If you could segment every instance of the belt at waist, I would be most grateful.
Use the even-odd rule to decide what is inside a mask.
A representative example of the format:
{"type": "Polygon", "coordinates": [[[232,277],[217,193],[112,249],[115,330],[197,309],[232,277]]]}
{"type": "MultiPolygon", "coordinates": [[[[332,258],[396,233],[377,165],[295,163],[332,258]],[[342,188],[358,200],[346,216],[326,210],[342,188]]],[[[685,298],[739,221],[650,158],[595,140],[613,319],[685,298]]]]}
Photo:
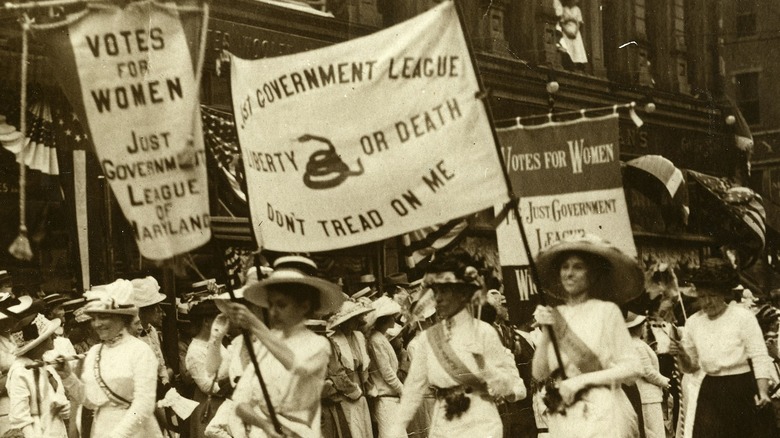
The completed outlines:
{"type": "Polygon", "coordinates": [[[725,368],[712,372],[707,371],[706,374],[712,376],[716,377],[721,376],[727,376],[743,374],[752,372],[748,364],[741,364],[743,365],[738,365],[731,367],[725,368]]]}
{"type": "Polygon", "coordinates": [[[482,398],[486,400],[492,400],[492,397],[488,394],[485,386],[483,385],[476,387],[461,385],[458,386],[443,388],[432,386],[434,397],[438,400],[443,400],[453,395],[462,394],[471,395],[482,398]]]}

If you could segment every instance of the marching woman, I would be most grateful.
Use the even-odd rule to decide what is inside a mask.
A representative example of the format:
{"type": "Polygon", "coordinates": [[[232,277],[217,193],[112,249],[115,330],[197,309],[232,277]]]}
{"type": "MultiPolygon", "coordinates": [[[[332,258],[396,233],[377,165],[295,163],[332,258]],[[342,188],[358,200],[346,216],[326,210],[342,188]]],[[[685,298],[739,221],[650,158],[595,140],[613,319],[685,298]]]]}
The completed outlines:
{"type": "Polygon", "coordinates": [[[339,438],[348,437],[372,437],[371,418],[367,398],[371,393],[372,388],[368,375],[368,369],[371,365],[365,336],[360,330],[364,323],[363,316],[374,309],[358,301],[346,300],[341,306],[338,312],[328,320],[327,330],[331,331],[329,336],[333,352],[328,368],[325,393],[338,406],[328,406],[328,415],[325,419],[326,432],[331,433],[336,429],[335,436],[339,438]],[[350,435],[340,431],[346,426],[350,435]]]}
{"type": "Polygon", "coordinates": [[[402,383],[398,376],[398,359],[392,346],[385,333],[395,325],[395,316],[401,314],[401,306],[391,298],[387,296],[383,296],[372,302],[373,311],[366,316],[366,325],[369,329],[368,349],[370,358],[369,376],[376,391],[372,407],[373,411],[373,419],[377,422],[378,438],[386,438],[390,436],[392,424],[395,420],[399,400],[402,390],[402,383]]]}
{"type": "Polygon", "coordinates": [[[519,375],[512,356],[503,346],[496,331],[488,324],[473,317],[469,304],[480,287],[474,261],[466,252],[458,251],[438,257],[430,264],[423,282],[434,291],[439,322],[419,335],[418,353],[413,356],[408,376],[405,381],[392,437],[406,437],[406,428],[420,405],[429,387],[434,387],[436,399],[428,437],[449,437],[483,436],[502,437],[503,427],[496,403],[503,400],[515,401],[526,397],[526,389],[519,375]]]}
{"type": "Polygon", "coordinates": [[[96,287],[86,294],[87,301],[83,312],[92,318],[91,323],[101,342],[89,349],[80,379],[72,373],[70,366],[65,360],[56,367],[67,392],[77,401],[95,412],[90,438],[162,438],[162,433],[154,416],[158,363],[155,354],[146,343],[128,333],[128,328],[139,311],[131,302],[133,287],[130,281],[121,279],[110,284],[96,287]]]}
{"type": "Polygon", "coordinates": [[[669,351],[676,355],[683,372],[694,372],[700,369],[705,373],[698,395],[693,426],[693,438],[743,437],[747,438],[776,436],[758,410],[771,410],[768,392],[768,383],[771,363],[758,321],[750,310],[735,304],[727,304],[733,288],[738,283],[738,275],[730,261],[719,258],[708,258],[703,261],[691,280],[694,284],[700,310],[687,319],[681,343],[674,343],[669,351]]]}
{"type": "MultiPolygon", "coordinates": [[[[245,306],[237,303],[229,304],[228,315],[232,324],[250,331],[261,345],[256,350],[257,360],[277,419],[286,436],[320,437],[320,398],[331,349],[326,339],[309,330],[304,323],[310,317],[336,311],[344,300],[338,286],[325,280],[314,277],[317,268],[315,263],[307,258],[299,256],[285,256],[276,260],[273,273],[267,278],[248,287],[244,295],[244,299],[268,309],[270,328],[245,306]]],[[[254,368],[251,363],[244,372],[233,394],[233,402],[237,405],[236,412],[247,425],[247,437],[277,437],[265,397],[262,392],[254,368]]]]}
{"type": "Polygon", "coordinates": [[[538,323],[544,327],[533,360],[533,377],[539,381],[561,377],[560,365],[553,348],[550,333],[552,329],[558,342],[565,379],[557,383],[557,387],[549,387],[546,396],[547,411],[546,415],[550,437],[603,438],[631,438],[639,435],[636,414],[620,385],[634,383],[641,373],[641,365],[620,311],[615,302],[624,302],[643,292],[644,276],[637,262],[597,236],[587,235],[576,239],[565,240],[552,245],[538,254],[536,262],[541,283],[545,291],[565,303],[555,307],[538,307],[534,314],[538,323]]]}
{"type": "Polygon", "coordinates": [[[6,385],[10,399],[9,419],[11,428],[19,430],[24,438],[68,438],[68,432],[66,424],[70,416],[70,403],[67,397],[61,379],[50,365],[36,366],[28,369],[28,366],[36,365],[36,361],[43,361],[45,353],[54,349],[54,333],[62,325],[59,319],[50,320],[39,314],[35,320],[14,335],[17,343],[16,360],[10,368],[6,385]]]}

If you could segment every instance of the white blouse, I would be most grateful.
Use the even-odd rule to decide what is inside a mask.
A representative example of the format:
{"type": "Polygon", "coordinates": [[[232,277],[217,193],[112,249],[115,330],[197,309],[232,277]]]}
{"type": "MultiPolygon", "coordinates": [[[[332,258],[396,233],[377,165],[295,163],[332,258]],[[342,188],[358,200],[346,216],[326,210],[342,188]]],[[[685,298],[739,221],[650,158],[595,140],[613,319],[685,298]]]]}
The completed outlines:
{"type": "Polygon", "coordinates": [[[751,372],[747,359],[752,359],[756,378],[769,378],[771,363],[759,324],[752,312],[736,304],[729,304],[723,314],[713,320],[700,311],[691,316],[686,323],[681,343],[694,364],[698,364],[706,374],[716,376],[741,374],[751,372]]]}
{"type": "Polygon", "coordinates": [[[154,353],[146,343],[126,333],[114,344],[97,344],[90,348],[85,359],[81,380],[72,375],[62,381],[73,399],[90,409],[98,411],[105,409],[112,419],[119,414],[115,411],[121,408],[110,400],[95,378],[95,365],[98,350],[102,345],[100,367],[100,374],[107,387],[120,396],[131,401],[131,405],[116,420],[109,423],[97,421],[100,413],[96,414],[96,421],[94,429],[103,428],[110,428],[110,430],[93,430],[93,436],[128,437],[150,437],[159,436],[159,429],[153,415],[155,407],[158,361],[154,353]],[[150,436],[150,431],[155,429],[157,433],[150,436]]]}
{"type": "MultiPolygon", "coordinates": [[[[290,336],[283,339],[294,355],[293,369],[288,370],[263,346],[257,347],[256,356],[273,405],[281,423],[303,437],[320,437],[320,399],[331,350],[327,339],[310,331],[301,323],[290,336]]],[[[265,403],[253,365],[249,363],[233,393],[233,401],[237,404],[248,403],[255,407],[255,414],[267,419],[265,403]]],[[[273,334],[281,338],[283,333],[274,329],[273,334]]]]}
{"type": "MultiPolygon", "coordinates": [[[[217,381],[224,379],[228,376],[226,367],[220,366],[215,379],[215,375],[206,370],[207,353],[209,344],[208,341],[195,338],[191,342],[188,348],[185,360],[185,365],[188,372],[196,384],[199,390],[205,394],[216,394],[220,389],[217,381]]],[[[227,350],[224,346],[220,345],[220,354],[222,359],[221,363],[227,364],[230,358],[227,350]]]]}
{"type": "MultiPolygon", "coordinates": [[[[488,390],[492,395],[513,400],[523,399],[526,394],[526,389],[516,367],[513,356],[502,344],[495,329],[488,324],[472,317],[466,308],[447,321],[450,345],[460,359],[474,375],[487,384],[488,390]],[[478,363],[477,357],[484,361],[481,367],[478,363]]],[[[434,355],[425,331],[414,339],[419,339],[403,389],[403,393],[397,414],[398,424],[405,428],[414,416],[430,386],[448,388],[461,385],[440,364],[434,355]]]]}

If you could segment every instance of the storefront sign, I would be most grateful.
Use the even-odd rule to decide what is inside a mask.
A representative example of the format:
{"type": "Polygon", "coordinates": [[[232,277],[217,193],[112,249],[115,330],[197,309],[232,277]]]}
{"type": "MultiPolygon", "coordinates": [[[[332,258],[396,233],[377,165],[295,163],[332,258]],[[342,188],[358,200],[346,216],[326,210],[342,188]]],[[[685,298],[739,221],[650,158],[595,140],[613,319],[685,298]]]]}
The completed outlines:
{"type": "Polygon", "coordinates": [[[62,65],[75,65],[77,81],[72,81],[68,71],[63,72],[63,86],[73,102],[86,116],[89,129],[103,172],[134,232],[141,254],[146,258],[160,260],[197,248],[210,240],[208,196],[204,149],[199,114],[192,60],[181,21],[173,3],[163,6],[150,2],[138,2],[123,7],[95,9],[69,26],[65,49],[54,53],[62,65]],[[195,165],[184,168],[180,166],[177,154],[192,147],[195,165]]]}
{"type": "Polygon", "coordinates": [[[207,41],[208,53],[206,60],[206,65],[211,66],[220,56],[223,50],[228,51],[234,55],[244,59],[259,59],[292,54],[325,46],[328,42],[253,26],[216,19],[212,19],[209,24],[208,37],[207,41]]]}
{"type": "MultiPolygon", "coordinates": [[[[522,222],[532,255],[560,240],[587,234],[596,234],[606,239],[629,255],[637,256],[622,185],[619,156],[618,117],[614,115],[595,119],[581,119],[576,121],[505,129],[498,131],[503,154],[513,187],[520,198],[520,211],[522,222]]],[[[501,266],[524,266],[528,264],[515,216],[510,214],[507,219],[497,230],[501,266]]]]}
{"type": "Polygon", "coordinates": [[[231,58],[231,83],[234,114],[245,167],[252,222],[258,240],[265,249],[291,251],[321,251],[357,245],[390,237],[479,211],[508,198],[496,148],[483,102],[479,99],[477,79],[453,3],[446,2],[406,22],[359,39],[302,54],[250,61],[235,57],[231,58]]]}

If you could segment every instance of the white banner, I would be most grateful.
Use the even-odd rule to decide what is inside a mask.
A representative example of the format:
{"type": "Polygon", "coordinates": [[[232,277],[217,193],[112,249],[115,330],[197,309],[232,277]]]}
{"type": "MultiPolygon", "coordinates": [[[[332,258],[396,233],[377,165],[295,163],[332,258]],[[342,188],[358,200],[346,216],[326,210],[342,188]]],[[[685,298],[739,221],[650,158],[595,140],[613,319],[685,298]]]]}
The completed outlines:
{"type": "Polygon", "coordinates": [[[233,57],[231,69],[233,105],[246,174],[252,221],[257,239],[265,249],[284,251],[323,251],[380,240],[481,210],[507,199],[507,189],[484,105],[478,98],[478,82],[453,3],[448,1],[406,22],[359,39],[295,55],[249,61],[233,57]]]}
{"type": "Polygon", "coordinates": [[[103,172],[134,232],[141,254],[146,258],[160,260],[197,248],[210,240],[208,196],[204,149],[199,116],[193,117],[193,111],[199,111],[193,65],[181,20],[175,11],[145,1],[124,7],[95,9],[68,28],[89,128],[103,172]],[[185,149],[190,140],[194,140],[195,167],[180,168],[176,155],[185,149]]]}

